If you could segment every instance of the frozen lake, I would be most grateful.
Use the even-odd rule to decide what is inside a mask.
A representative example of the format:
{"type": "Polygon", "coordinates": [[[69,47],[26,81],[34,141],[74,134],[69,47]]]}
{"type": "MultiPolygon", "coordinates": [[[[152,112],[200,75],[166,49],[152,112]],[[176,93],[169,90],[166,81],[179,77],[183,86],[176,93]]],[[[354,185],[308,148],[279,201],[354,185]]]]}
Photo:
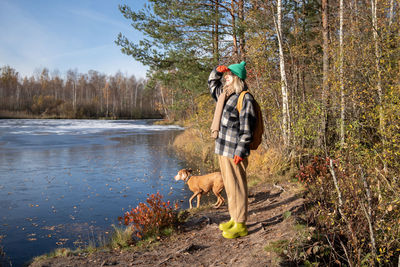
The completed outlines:
{"type": "Polygon", "coordinates": [[[118,224],[117,218],[147,198],[147,194],[159,192],[164,196],[164,200],[185,201],[179,205],[183,208],[188,208],[187,200],[191,193],[184,184],[173,180],[178,170],[185,167],[185,162],[177,157],[169,148],[175,138],[183,129],[177,126],[157,126],[146,120],[128,121],[78,120],[0,120],[0,245],[6,254],[1,257],[0,264],[6,266],[11,261],[13,266],[20,266],[32,257],[49,252],[58,247],[74,247],[86,245],[89,240],[96,241],[98,237],[109,235],[112,229],[111,224],[118,224]]]}

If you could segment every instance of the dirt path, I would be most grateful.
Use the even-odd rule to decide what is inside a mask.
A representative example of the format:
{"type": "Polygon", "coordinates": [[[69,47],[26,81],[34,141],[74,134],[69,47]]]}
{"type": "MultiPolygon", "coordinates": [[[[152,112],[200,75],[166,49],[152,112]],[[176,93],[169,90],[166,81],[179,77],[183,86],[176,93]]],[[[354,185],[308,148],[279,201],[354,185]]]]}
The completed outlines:
{"type": "Polygon", "coordinates": [[[32,267],[43,266],[164,266],[237,266],[244,267],[249,266],[253,267],[264,266],[279,266],[279,262],[273,253],[266,252],[264,248],[269,242],[284,239],[290,239],[297,233],[293,230],[294,216],[303,211],[303,198],[296,184],[283,184],[284,191],[271,185],[260,185],[250,189],[249,206],[249,218],[247,223],[249,232],[248,236],[232,240],[223,239],[218,224],[229,219],[226,205],[217,210],[209,209],[198,213],[180,227],[180,234],[161,240],[154,249],[143,249],[136,251],[127,251],[99,252],[89,255],[74,256],[50,259],[35,263],[32,267]],[[285,219],[288,214],[292,214],[289,218],[285,219]]]}

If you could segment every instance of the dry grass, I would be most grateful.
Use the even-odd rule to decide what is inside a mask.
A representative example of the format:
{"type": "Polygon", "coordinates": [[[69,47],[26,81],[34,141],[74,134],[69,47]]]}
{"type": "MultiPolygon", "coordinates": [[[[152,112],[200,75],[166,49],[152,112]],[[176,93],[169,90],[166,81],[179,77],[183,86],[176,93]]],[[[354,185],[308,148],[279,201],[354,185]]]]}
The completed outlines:
{"type": "Polygon", "coordinates": [[[249,165],[247,170],[249,177],[257,177],[257,179],[264,182],[268,181],[275,182],[289,178],[285,171],[289,169],[289,163],[286,157],[284,152],[278,147],[271,146],[267,148],[261,147],[254,151],[251,151],[249,158],[249,165]]]}
{"type": "Polygon", "coordinates": [[[132,227],[120,227],[113,225],[112,226],[114,229],[113,234],[108,244],[106,245],[108,246],[112,249],[117,249],[130,247],[133,243],[133,232],[132,227]]]}
{"type": "Polygon", "coordinates": [[[34,115],[26,112],[20,111],[14,111],[0,110],[0,118],[5,119],[43,119],[54,118],[55,116],[47,116],[34,115]]]}
{"type": "Polygon", "coordinates": [[[66,257],[74,254],[75,253],[68,248],[59,248],[57,249],[56,249],[50,253],[43,255],[35,257],[32,262],[33,263],[50,258],[61,257],[66,257]]]}
{"type": "Polygon", "coordinates": [[[218,161],[216,156],[214,153],[214,141],[200,130],[192,128],[188,128],[181,134],[176,137],[173,143],[173,146],[177,153],[187,160],[190,163],[192,163],[197,166],[202,166],[204,165],[208,168],[212,170],[218,169],[218,161]]]}
{"type": "MultiPolygon", "coordinates": [[[[249,183],[254,185],[260,182],[276,182],[291,179],[286,171],[290,169],[290,164],[281,148],[277,146],[271,146],[268,148],[260,147],[256,150],[251,152],[249,159],[248,173],[249,183]]],[[[214,140],[206,133],[198,129],[192,127],[188,128],[174,140],[173,146],[175,150],[191,164],[198,166],[201,165],[205,165],[211,171],[218,170],[219,168],[217,157],[214,152],[214,140]]]]}

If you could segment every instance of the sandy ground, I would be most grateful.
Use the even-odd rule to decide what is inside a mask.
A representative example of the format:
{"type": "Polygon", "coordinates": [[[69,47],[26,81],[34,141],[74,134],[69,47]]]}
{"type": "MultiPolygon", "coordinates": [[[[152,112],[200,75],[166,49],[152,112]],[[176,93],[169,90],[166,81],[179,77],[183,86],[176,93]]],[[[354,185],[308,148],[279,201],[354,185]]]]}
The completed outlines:
{"type": "Polygon", "coordinates": [[[130,250],[97,252],[89,255],[72,256],[49,259],[34,263],[31,267],[46,266],[170,266],[237,266],[243,267],[274,266],[288,266],[288,262],[283,264],[273,252],[267,252],[264,248],[270,242],[285,239],[290,239],[297,234],[293,229],[294,217],[304,211],[304,201],[297,184],[286,183],[280,185],[284,190],[269,184],[258,185],[249,190],[249,219],[247,224],[250,235],[232,240],[224,239],[218,227],[219,223],[229,220],[226,204],[217,210],[211,208],[198,212],[185,223],[179,226],[178,233],[163,239],[152,247],[130,250]],[[283,215],[289,211],[291,215],[287,220],[283,215]]]}

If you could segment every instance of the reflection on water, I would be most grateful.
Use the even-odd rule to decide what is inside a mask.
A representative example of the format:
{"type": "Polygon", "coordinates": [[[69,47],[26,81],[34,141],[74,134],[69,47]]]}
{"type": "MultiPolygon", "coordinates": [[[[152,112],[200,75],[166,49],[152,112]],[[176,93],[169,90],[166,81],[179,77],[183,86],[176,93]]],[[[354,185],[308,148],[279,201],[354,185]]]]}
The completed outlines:
{"type": "Polygon", "coordinates": [[[117,217],[146,199],[147,195],[159,191],[168,200],[184,200],[180,207],[187,208],[187,199],[192,194],[183,184],[172,180],[178,170],[186,166],[168,147],[181,129],[174,126],[154,126],[148,121],[140,121],[28,120],[0,120],[0,245],[16,267],[35,256],[49,252],[58,247],[72,247],[86,244],[90,240],[95,241],[99,235],[106,235],[111,232],[111,224],[118,224],[117,217]]]}

